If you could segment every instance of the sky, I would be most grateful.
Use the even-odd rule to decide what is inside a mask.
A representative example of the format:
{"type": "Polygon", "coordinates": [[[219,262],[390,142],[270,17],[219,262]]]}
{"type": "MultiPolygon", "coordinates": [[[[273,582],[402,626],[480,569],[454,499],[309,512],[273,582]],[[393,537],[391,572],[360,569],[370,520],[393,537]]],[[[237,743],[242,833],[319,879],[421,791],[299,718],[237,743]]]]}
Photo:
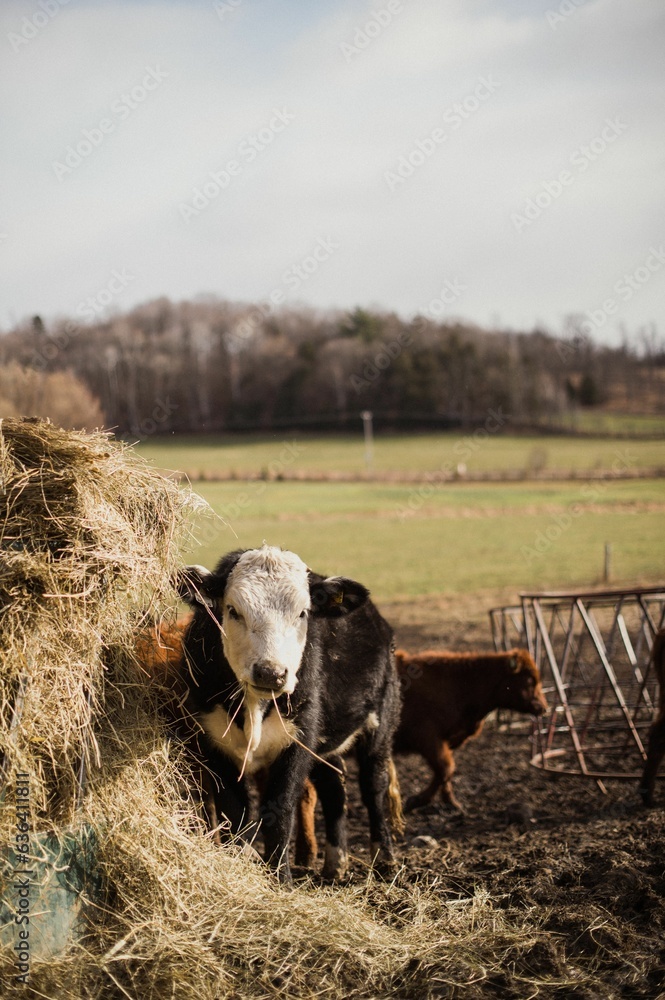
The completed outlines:
{"type": "Polygon", "coordinates": [[[617,343],[654,323],[660,337],[665,331],[665,4],[658,0],[279,0],[5,0],[0,5],[0,88],[2,111],[0,161],[0,330],[30,316],[97,318],[164,295],[175,301],[210,294],[234,301],[349,309],[357,306],[507,329],[544,328],[558,334],[573,314],[598,342],[617,343]]]}

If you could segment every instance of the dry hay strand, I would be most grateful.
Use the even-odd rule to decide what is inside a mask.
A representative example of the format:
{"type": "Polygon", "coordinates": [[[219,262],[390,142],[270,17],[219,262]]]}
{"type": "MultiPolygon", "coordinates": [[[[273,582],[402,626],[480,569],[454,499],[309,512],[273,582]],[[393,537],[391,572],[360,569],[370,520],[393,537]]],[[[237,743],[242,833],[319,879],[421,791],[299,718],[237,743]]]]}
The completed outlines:
{"type": "MultiPolygon", "coordinates": [[[[308,882],[287,893],[262,866],[244,857],[234,845],[220,849],[206,836],[189,791],[188,762],[160,721],[154,696],[134,655],[136,629],[175,608],[171,579],[198,500],[101,435],[67,433],[47,423],[4,420],[0,426],[0,556],[0,740],[10,778],[15,769],[30,772],[34,805],[31,824],[35,831],[71,831],[82,841],[92,829],[95,837],[94,864],[100,883],[88,899],[82,933],[52,957],[33,955],[28,985],[15,982],[15,957],[10,946],[0,951],[0,978],[4,996],[45,997],[60,1000],[210,1000],[284,997],[395,997],[418,1000],[433,996],[475,996],[498,972],[524,967],[520,995],[539,995],[529,984],[543,981],[528,971],[529,956],[541,938],[532,913],[507,913],[485,896],[451,901],[441,880],[429,887],[368,879],[340,888],[322,888],[308,882]],[[89,779],[79,802],[77,772],[87,754],[89,779]]],[[[13,801],[6,794],[0,801],[0,833],[7,844],[14,831],[13,801]]]]}

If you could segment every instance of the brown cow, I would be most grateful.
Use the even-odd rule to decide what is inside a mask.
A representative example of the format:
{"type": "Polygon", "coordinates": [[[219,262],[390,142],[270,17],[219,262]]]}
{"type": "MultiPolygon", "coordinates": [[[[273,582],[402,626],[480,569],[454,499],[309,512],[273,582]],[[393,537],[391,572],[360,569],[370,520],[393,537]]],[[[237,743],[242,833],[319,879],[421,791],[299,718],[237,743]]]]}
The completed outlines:
{"type": "Polygon", "coordinates": [[[452,789],[452,777],[455,767],[452,751],[480,732],[485,716],[494,709],[514,710],[538,716],[547,710],[538,670],[528,650],[514,649],[505,653],[461,653],[429,651],[411,655],[401,650],[396,651],[396,664],[402,687],[403,705],[401,720],[394,741],[395,754],[416,753],[422,755],[431,767],[434,775],[430,785],[422,791],[409,797],[405,805],[406,812],[430,802],[440,787],[443,801],[461,811],[452,789]]]}
{"type": "Polygon", "coordinates": [[[650,729],[646,762],[639,786],[639,792],[645,806],[651,806],[653,802],[656,777],[659,766],[665,754],[665,628],[655,636],[651,654],[651,659],[658,683],[659,693],[659,706],[656,718],[650,729]]]}
{"type": "Polygon", "coordinates": [[[220,843],[220,823],[215,804],[213,777],[203,763],[203,756],[199,743],[200,727],[187,707],[189,688],[191,682],[183,654],[183,638],[191,616],[170,625],[166,625],[141,633],[136,642],[136,654],[140,663],[148,673],[150,685],[155,693],[160,711],[164,716],[170,729],[188,750],[194,786],[192,792],[215,842],[220,843]]]}

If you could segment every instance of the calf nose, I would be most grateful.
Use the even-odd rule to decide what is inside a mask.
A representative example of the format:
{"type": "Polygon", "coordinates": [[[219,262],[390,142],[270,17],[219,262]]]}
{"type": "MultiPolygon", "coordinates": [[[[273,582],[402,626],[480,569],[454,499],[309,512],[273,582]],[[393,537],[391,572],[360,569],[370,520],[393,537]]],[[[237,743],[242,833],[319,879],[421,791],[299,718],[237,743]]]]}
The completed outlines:
{"type": "Polygon", "coordinates": [[[277,691],[282,687],[286,678],[286,671],[265,661],[261,661],[254,664],[252,670],[252,679],[255,686],[269,690],[277,691]]]}
{"type": "Polygon", "coordinates": [[[534,700],[533,707],[534,713],[536,716],[540,716],[548,711],[548,706],[546,701],[544,695],[540,694],[534,700]]]}

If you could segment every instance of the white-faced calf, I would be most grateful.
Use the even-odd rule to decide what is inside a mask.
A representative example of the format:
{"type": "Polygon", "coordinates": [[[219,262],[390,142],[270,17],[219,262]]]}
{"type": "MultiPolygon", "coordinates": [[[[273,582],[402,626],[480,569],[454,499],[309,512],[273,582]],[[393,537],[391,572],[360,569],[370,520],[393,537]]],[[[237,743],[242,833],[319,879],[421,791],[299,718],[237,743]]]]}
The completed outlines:
{"type": "Polygon", "coordinates": [[[324,876],[331,878],[343,874],[347,858],[346,803],[340,755],[353,744],[358,759],[361,794],[368,813],[373,854],[382,864],[392,864],[392,841],[385,808],[391,747],[399,712],[399,689],[391,654],[392,632],[360,583],[341,577],[325,578],[310,571],[296,554],[266,546],[260,549],[233,552],[223,557],[213,574],[196,566],[182,572],[180,592],[195,610],[183,637],[183,651],[191,678],[187,707],[202,728],[201,747],[214,783],[212,795],[217,816],[227,818],[231,833],[237,834],[248,821],[248,797],[243,776],[263,772],[260,816],[266,859],[284,882],[290,879],[288,850],[296,807],[308,775],[316,787],[323,806],[327,840],[324,876]]]}

